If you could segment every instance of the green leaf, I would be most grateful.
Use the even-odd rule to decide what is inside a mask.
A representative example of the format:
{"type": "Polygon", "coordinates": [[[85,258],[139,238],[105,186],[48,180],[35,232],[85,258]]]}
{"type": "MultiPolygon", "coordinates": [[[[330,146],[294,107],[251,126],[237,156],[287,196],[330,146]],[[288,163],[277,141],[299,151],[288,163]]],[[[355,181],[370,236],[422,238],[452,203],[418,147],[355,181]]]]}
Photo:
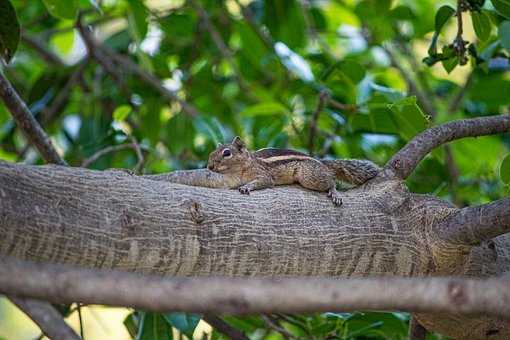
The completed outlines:
{"type": "Polygon", "coordinates": [[[505,185],[510,185],[510,154],[506,156],[502,162],[500,167],[499,174],[501,179],[505,185]]]}
{"type": "Polygon", "coordinates": [[[214,117],[201,116],[194,119],[193,122],[195,129],[199,132],[207,136],[211,140],[213,141],[214,145],[224,142],[226,134],[220,122],[214,117]]]}
{"type": "Polygon", "coordinates": [[[68,19],[75,19],[79,8],[79,4],[78,0],[43,0],[43,4],[44,3],[49,13],[53,16],[57,18],[68,19]]]}
{"type": "Polygon", "coordinates": [[[131,336],[133,338],[135,338],[138,332],[138,328],[135,312],[134,312],[125,317],[123,323],[126,328],[128,332],[131,336]]]}
{"type": "Polygon", "coordinates": [[[399,5],[391,10],[389,14],[391,17],[397,20],[408,20],[408,21],[412,20],[416,18],[416,16],[412,9],[410,7],[403,5],[399,5]]]}
{"type": "Polygon", "coordinates": [[[173,313],[164,314],[164,318],[169,324],[177,329],[189,338],[192,339],[194,331],[198,324],[201,319],[201,315],[197,314],[185,313],[179,313],[175,312],[173,313]]]}
{"type": "Polygon", "coordinates": [[[486,41],[490,37],[491,29],[491,23],[489,15],[484,11],[475,12],[471,12],[473,27],[478,38],[482,41],[486,41]]]}
{"type": "Polygon", "coordinates": [[[365,77],[365,70],[361,64],[356,61],[352,60],[343,60],[339,65],[339,69],[351,79],[353,83],[357,84],[358,83],[365,77]]]}
{"type": "Polygon", "coordinates": [[[455,9],[452,7],[448,5],[443,5],[445,6],[440,7],[436,14],[435,19],[435,30],[438,34],[441,31],[444,26],[448,21],[455,13],[455,9]]]}
{"type": "Polygon", "coordinates": [[[113,116],[114,120],[119,122],[123,121],[128,117],[132,110],[130,106],[128,105],[123,105],[118,107],[117,107],[113,113],[113,116]]]}
{"type": "Polygon", "coordinates": [[[428,120],[416,102],[416,96],[405,98],[393,104],[388,105],[393,114],[393,120],[399,129],[399,133],[404,140],[409,140],[417,134],[424,130],[428,125],[428,120]]]}
{"type": "Polygon", "coordinates": [[[147,13],[148,13],[147,9],[141,0],[128,0],[129,6],[129,14],[128,18],[129,20],[131,29],[133,29],[134,38],[138,41],[143,40],[147,33],[148,29],[147,13]]]}
{"type": "Polygon", "coordinates": [[[140,321],[139,331],[137,335],[136,340],[173,340],[172,331],[171,327],[162,315],[158,313],[148,312],[142,312],[141,323],[140,321]]]}
{"type": "Polygon", "coordinates": [[[492,3],[497,12],[503,16],[508,19],[510,19],[510,0],[491,0],[492,3]]]}
{"type": "Polygon", "coordinates": [[[0,0],[0,57],[4,59],[7,64],[10,61],[16,51],[20,38],[20,27],[15,10],[9,0],[0,0]]]}
{"type": "Polygon", "coordinates": [[[498,31],[498,36],[503,47],[510,50],[510,21],[505,21],[499,26],[498,31]]]}
{"type": "Polygon", "coordinates": [[[435,31],[433,36],[431,42],[428,52],[429,55],[435,55],[437,52],[437,42],[441,31],[444,26],[448,21],[455,13],[455,9],[449,5],[445,5],[440,7],[436,14],[435,19],[435,31]]]}
{"type": "Polygon", "coordinates": [[[283,105],[277,102],[265,102],[258,104],[254,105],[247,108],[241,112],[241,115],[248,117],[268,115],[285,114],[285,115],[290,113],[288,109],[283,105]]]}

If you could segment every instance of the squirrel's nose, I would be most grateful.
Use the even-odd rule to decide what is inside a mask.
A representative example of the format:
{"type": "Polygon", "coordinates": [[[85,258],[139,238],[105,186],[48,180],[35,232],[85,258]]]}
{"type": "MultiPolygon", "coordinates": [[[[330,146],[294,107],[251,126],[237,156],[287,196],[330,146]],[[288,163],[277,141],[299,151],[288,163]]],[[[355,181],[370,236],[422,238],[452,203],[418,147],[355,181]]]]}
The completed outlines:
{"type": "Polygon", "coordinates": [[[213,170],[214,167],[213,164],[209,163],[207,166],[207,167],[209,170],[213,170]]]}

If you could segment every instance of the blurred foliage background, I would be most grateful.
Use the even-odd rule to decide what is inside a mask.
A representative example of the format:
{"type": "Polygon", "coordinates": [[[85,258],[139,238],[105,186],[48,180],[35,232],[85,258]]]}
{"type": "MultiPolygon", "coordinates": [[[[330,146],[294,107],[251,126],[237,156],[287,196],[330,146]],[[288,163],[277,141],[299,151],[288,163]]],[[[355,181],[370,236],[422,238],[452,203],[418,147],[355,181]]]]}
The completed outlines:
{"type": "MultiPolygon", "coordinates": [[[[319,157],[370,159],[382,165],[413,136],[429,126],[455,119],[509,113],[510,95],[509,57],[510,41],[510,2],[506,0],[467,0],[455,1],[421,0],[89,0],[0,0],[0,53],[4,60],[2,69],[70,165],[95,169],[128,168],[140,173],[159,173],[178,169],[203,167],[218,142],[228,141],[237,134],[243,137],[251,148],[276,147],[295,148],[319,157]]],[[[460,206],[488,202],[509,194],[510,170],[510,135],[461,140],[431,153],[407,181],[411,191],[436,195],[460,206]]],[[[227,323],[254,339],[318,338],[345,339],[364,338],[405,339],[410,317],[405,313],[330,313],[304,316],[280,315],[222,318],[227,323]]],[[[205,330],[214,340],[222,337],[203,322],[194,330],[202,316],[174,313],[165,315],[99,308],[93,312],[101,327],[85,318],[83,323],[86,339],[105,338],[170,339],[202,335],[205,330]],[[91,330],[106,326],[105,334],[91,330]]],[[[0,104],[0,159],[33,164],[44,163],[13,123],[6,108],[0,104]]],[[[0,339],[29,338],[38,334],[29,321],[23,321],[5,299],[0,306],[0,339]]],[[[78,330],[76,311],[70,316],[78,330]]]]}

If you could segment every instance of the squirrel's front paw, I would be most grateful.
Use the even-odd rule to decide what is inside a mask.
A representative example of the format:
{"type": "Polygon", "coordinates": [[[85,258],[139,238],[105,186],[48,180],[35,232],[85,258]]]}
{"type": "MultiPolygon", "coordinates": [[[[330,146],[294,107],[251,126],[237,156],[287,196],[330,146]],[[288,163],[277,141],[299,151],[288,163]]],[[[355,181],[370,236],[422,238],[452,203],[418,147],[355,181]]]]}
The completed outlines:
{"type": "Polygon", "coordinates": [[[330,197],[334,205],[338,206],[342,205],[342,198],[340,193],[334,189],[330,189],[328,193],[328,197],[330,197]]]}
{"type": "Polygon", "coordinates": [[[238,188],[238,189],[241,194],[244,194],[249,195],[250,193],[250,188],[247,186],[245,185],[238,188]]]}

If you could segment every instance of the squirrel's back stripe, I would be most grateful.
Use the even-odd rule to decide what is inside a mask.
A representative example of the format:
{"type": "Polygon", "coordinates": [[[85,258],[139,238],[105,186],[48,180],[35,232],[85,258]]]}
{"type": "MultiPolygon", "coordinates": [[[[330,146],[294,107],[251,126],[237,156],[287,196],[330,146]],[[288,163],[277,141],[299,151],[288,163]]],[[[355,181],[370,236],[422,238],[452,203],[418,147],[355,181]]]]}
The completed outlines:
{"type": "Polygon", "coordinates": [[[258,158],[268,158],[278,156],[288,156],[292,155],[299,156],[303,156],[308,157],[307,155],[301,152],[293,150],[287,149],[269,148],[265,148],[254,152],[254,155],[258,158]]]}
{"type": "Polygon", "coordinates": [[[274,165],[287,163],[293,161],[299,161],[306,160],[318,162],[320,163],[320,161],[312,157],[304,155],[295,155],[291,154],[293,155],[284,155],[276,156],[265,158],[259,158],[260,160],[261,161],[267,164],[272,164],[274,165]]]}

